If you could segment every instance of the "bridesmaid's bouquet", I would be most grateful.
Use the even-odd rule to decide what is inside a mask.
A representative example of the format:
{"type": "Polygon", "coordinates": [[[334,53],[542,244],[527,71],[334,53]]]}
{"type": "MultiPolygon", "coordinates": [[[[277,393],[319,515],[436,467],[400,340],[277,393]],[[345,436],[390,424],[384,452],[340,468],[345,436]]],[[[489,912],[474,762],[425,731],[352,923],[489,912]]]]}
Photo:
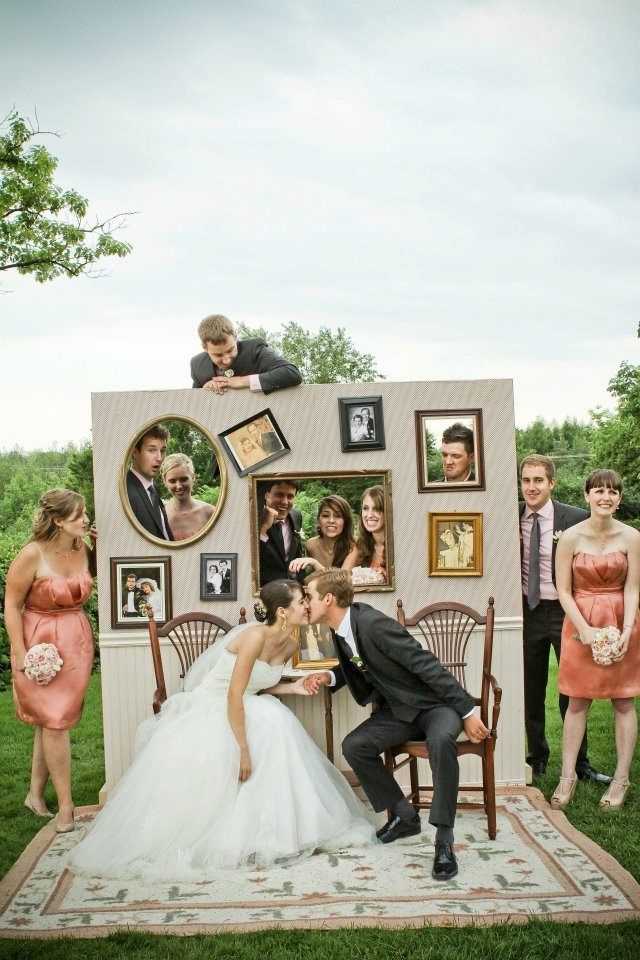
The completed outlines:
{"type": "Polygon", "coordinates": [[[614,626],[607,626],[596,630],[595,637],[591,647],[593,659],[597,664],[608,666],[614,662],[614,658],[619,654],[621,643],[620,644],[621,632],[614,626]]]}
{"type": "Polygon", "coordinates": [[[63,664],[63,660],[60,657],[56,646],[51,643],[41,643],[33,646],[26,653],[24,662],[25,666],[24,670],[25,676],[39,685],[47,685],[53,680],[63,664]]]}

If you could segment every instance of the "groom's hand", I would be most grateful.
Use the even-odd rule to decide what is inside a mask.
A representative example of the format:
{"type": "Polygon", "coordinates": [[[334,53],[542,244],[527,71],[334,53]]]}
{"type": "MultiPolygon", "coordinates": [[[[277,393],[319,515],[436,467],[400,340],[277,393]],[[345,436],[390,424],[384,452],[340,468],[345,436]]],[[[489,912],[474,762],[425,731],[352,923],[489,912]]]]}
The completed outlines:
{"type": "Polygon", "coordinates": [[[329,685],[331,678],[328,672],[318,673],[309,675],[303,679],[303,685],[306,691],[310,694],[316,694],[321,685],[329,685]]]}
{"type": "Polygon", "coordinates": [[[463,720],[463,724],[464,730],[469,740],[474,743],[478,743],[487,738],[489,734],[489,730],[484,724],[480,718],[474,715],[472,715],[463,720]]]}

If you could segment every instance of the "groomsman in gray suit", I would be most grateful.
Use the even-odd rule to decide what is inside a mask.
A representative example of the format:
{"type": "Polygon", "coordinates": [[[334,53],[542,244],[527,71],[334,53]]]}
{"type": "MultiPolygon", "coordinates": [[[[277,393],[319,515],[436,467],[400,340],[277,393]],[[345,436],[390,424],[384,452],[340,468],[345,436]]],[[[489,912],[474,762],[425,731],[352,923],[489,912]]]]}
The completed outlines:
{"type": "MultiPolygon", "coordinates": [[[[554,463],[549,457],[534,454],[526,457],[520,467],[521,490],[524,500],[519,504],[521,546],[523,609],[523,637],[525,720],[528,747],[527,762],[531,765],[534,777],[542,776],[546,771],[549,755],[549,747],[545,735],[545,703],[550,651],[552,646],[559,663],[564,615],[555,585],[555,558],[557,542],[563,531],[588,517],[587,511],[551,499],[551,493],[556,483],[554,463]]],[[[576,762],[576,774],[581,779],[609,783],[611,778],[598,772],[588,762],[586,732],[576,762]]],[[[569,697],[559,693],[559,708],[563,720],[567,709],[569,697]]]]}
{"type": "Polygon", "coordinates": [[[205,389],[217,394],[224,394],[227,390],[246,389],[267,394],[276,390],[299,385],[302,381],[302,376],[295,365],[270,349],[264,340],[259,338],[238,340],[233,324],[223,315],[212,315],[205,318],[198,327],[198,334],[204,351],[191,359],[192,387],[205,389]]]}
{"type": "Polygon", "coordinates": [[[336,691],[345,685],[360,706],[376,701],[378,709],[343,740],[342,752],[356,774],[375,811],[391,808],[393,816],[377,834],[381,842],[388,843],[421,833],[420,818],[382,759],[383,750],[409,740],[426,739],[435,788],[428,822],[436,826],[435,849],[432,877],[437,880],[449,880],[457,874],[458,868],[453,846],[459,771],[456,741],[463,728],[470,741],[480,742],[490,733],[475,712],[475,701],[432,653],[422,647],[400,623],[364,603],[353,603],[353,588],[350,571],[329,569],[306,578],[306,592],[310,623],[324,622],[330,627],[339,664],[335,671],[311,675],[304,681],[308,691],[315,692],[322,683],[336,691]]]}

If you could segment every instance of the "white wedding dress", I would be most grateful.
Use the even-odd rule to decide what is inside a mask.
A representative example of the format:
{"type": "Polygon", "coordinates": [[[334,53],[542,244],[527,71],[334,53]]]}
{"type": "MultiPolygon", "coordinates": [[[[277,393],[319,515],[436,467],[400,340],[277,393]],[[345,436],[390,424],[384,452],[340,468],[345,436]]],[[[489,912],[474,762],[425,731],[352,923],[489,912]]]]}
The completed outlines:
{"type": "Polygon", "coordinates": [[[343,776],[320,751],[291,711],[272,695],[257,693],[278,683],[284,668],[256,660],[243,700],[252,771],[248,781],[238,782],[240,751],[227,718],[227,693],[236,657],[224,648],[245,626],[237,628],[199,657],[184,681],[187,691],[168,698],[159,716],[143,722],[136,737],[136,757],[84,839],[73,849],[68,867],[75,872],[97,876],[202,879],[229,868],[262,868],[312,854],[316,849],[331,850],[376,843],[373,815],[361,804],[343,776]]]}

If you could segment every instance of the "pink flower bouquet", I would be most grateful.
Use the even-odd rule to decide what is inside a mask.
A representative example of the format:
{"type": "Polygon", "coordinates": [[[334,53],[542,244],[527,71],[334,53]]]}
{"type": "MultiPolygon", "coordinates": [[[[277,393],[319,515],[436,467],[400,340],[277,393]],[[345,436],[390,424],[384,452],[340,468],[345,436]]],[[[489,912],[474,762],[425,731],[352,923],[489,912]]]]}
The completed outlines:
{"type": "Polygon", "coordinates": [[[53,680],[63,664],[55,645],[50,643],[41,643],[35,645],[28,650],[25,657],[25,675],[39,685],[47,685],[53,680]]]}
{"type": "Polygon", "coordinates": [[[619,654],[621,643],[620,644],[621,635],[620,631],[614,626],[608,626],[596,629],[595,637],[592,646],[592,652],[593,660],[598,664],[607,666],[614,662],[614,658],[619,654]]]}

